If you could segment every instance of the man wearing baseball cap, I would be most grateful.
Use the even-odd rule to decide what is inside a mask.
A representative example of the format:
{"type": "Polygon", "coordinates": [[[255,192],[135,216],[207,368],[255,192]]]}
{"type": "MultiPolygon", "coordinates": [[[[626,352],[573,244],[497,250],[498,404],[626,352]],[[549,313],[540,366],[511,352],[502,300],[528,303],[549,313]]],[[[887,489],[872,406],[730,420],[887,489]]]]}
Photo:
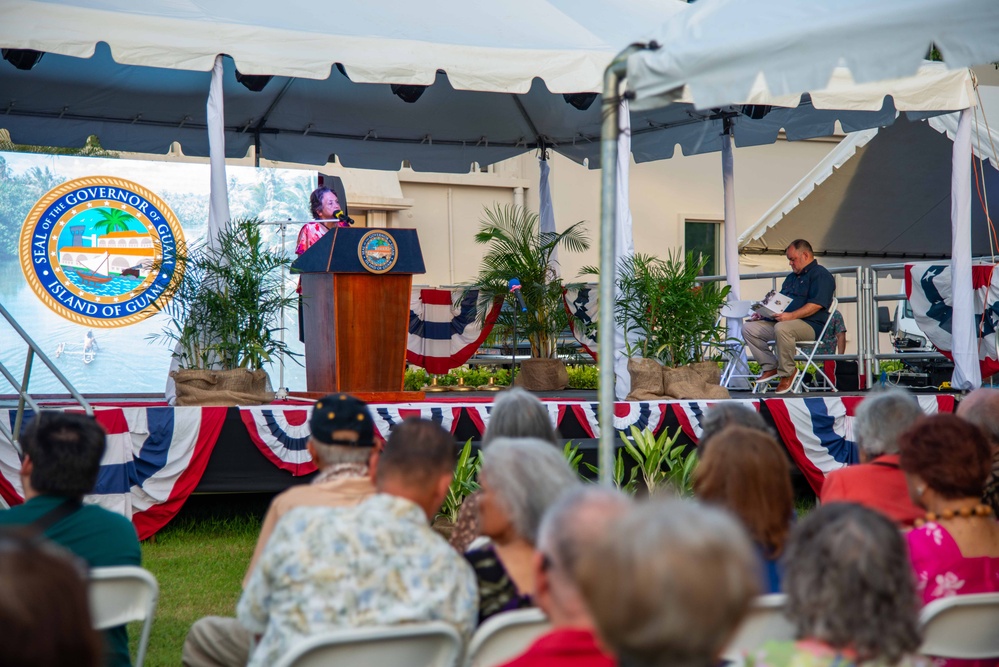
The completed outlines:
{"type": "MultiPolygon", "coordinates": [[[[265,517],[257,543],[243,582],[245,587],[279,519],[292,509],[299,507],[343,507],[356,505],[376,492],[369,474],[369,464],[381,442],[375,433],[373,420],[366,404],[349,394],[331,394],[314,403],[309,423],[311,435],[306,446],[319,472],[310,484],[293,486],[274,498],[265,517]]],[[[235,618],[210,616],[198,620],[189,631],[183,649],[183,665],[190,667],[242,666],[247,663],[252,642],[251,634],[235,618]]]]}

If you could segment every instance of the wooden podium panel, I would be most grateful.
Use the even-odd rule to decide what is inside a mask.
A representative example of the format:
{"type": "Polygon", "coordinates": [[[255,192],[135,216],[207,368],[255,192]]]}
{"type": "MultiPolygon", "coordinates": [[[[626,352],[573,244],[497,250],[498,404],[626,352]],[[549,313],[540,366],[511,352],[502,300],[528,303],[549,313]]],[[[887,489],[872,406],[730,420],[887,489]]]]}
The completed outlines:
{"type": "Polygon", "coordinates": [[[369,275],[365,274],[334,274],[336,319],[340,321],[336,343],[338,391],[349,392],[362,391],[402,391],[404,384],[412,278],[410,274],[369,275]]]}

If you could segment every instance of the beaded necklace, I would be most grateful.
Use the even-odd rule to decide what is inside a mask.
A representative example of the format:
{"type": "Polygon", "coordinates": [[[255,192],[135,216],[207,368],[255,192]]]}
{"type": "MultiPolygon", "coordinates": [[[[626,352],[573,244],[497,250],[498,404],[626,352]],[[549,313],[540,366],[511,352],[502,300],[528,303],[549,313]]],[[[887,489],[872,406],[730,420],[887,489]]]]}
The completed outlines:
{"type": "Polygon", "coordinates": [[[970,506],[954,509],[949,508],[942,511],[938,514],[933,512],[928,512],[925,517],[914,521],[914,526],[918,528],[928,523],[937,521],[941,519],[949,520],[955,518],[986,517],[992,515],[992,507],[982,504],[978,504],[974,506],[970,506]]]}

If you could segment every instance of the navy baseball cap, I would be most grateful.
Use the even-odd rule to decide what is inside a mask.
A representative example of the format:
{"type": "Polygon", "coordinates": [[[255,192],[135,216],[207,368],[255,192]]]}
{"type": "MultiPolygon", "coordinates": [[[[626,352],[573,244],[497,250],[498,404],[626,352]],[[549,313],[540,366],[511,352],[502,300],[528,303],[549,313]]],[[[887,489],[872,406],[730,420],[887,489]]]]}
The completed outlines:
{"type": "Polygon", "coordinates": [[[319,400],[314,404],[310,422],[311,436],[320,443],[353,446],[374,446],[374,424],[366,403],[350,395],[341,393],[328,395],[319,400]],[[333,439],[333,433],[339,431],[354,431],[359,435],[356,441],[351,440],[333,439]]]}

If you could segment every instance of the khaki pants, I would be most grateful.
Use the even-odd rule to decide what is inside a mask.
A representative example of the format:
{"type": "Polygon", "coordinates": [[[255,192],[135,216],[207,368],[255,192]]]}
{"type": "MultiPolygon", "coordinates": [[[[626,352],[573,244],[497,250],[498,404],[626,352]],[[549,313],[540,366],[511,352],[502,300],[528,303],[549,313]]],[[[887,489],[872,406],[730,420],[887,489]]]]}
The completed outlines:
{"type": "Polygon", "coordinates": [[[796,341],[812,341],[817,338],[813,328],[803,320],[797,319],[781,322],[774,322],[763,320],[743,322],[743,334],[746,345],[751,351],[754,359],[760,364],[762,372],[776,369],[780,377],[793,377],[796,368],[794,359],[796,341]],[[772,340],[776,341],[776,357],[768,344],[772,340]]]}
{"type": "Polygon", "coordinates": [[[185,640],[182,655],[182,664],[186,667],[245,667],[248,661],[253,639],[251,633],[234,618],[213,616],[200,619],[193,624],[185,640]]]}

